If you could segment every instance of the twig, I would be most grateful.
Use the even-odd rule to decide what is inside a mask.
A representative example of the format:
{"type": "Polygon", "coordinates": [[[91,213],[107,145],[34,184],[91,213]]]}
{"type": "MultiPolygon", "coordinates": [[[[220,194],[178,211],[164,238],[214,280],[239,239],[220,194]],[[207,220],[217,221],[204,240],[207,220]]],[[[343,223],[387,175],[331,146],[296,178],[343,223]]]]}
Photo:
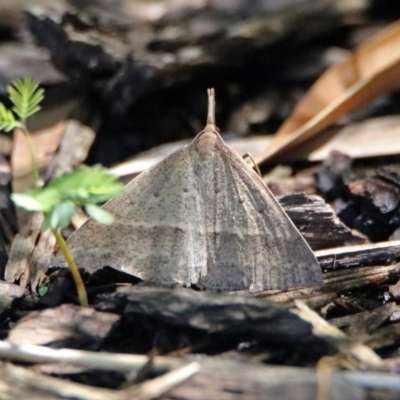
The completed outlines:
{"type": "Polygon", "coordinates": [[[160,396],[183,382],[199,371],[200,367],[198,363],[193,362],[189,364],[167,373],[144,383],[136,385],[128,389],[118,390],[103,389],[89,386],[39,374],[28,369],[9,365],[0,365],[1,376],[0,383],[3,383],[2,389],[7,388],[9,396],[11,389],[6,387],[12,382],[16,385],[16,393],[6,398],[21,398],[23,392],[25,396],[28,393],[41,392],[45,398],[52,395],[58,398],[73,398],[79,400],[97,400],[101,399],[114,400],[128,400],[132,399],[141,400],[149,400],[160,396]]]}
{"type": "MultiPolygon", "coordinates": [[[[140,370],[148,360],[148,357],[143,355],[131,355],[114,353],[94,352],[80,350],[66,349],[52,349],[44,346],[26,345],[15,345],[4,341],[0,341],[0,358],[23,362],[38,363],[68,363],[85,367],[90,367],[98,369],[113,369],[121,371],[125,371],[135,369],[140,370]]],[[[172,357],[164,357],[156,356],[153,361],[154,370],[160,372],[180,366],[185,362],[172,357]]]]}

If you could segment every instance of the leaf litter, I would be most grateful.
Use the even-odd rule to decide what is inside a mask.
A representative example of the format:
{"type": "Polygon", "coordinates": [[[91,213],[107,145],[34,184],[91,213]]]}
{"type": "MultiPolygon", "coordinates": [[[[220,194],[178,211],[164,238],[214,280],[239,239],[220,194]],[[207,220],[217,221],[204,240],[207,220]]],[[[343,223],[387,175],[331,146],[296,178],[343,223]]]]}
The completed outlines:
{"type": "MultiPolygon", "coordinates": [[[[316,301],[317,307],[321,307],[322,314],[326,316],[329,314],[329,307],[334,306],[328,301],[333,300],[335,302],[339,301],[336,298],[341,289],[344,290],[355,293],[360,288],[366,292],[369,284],[377,285],[386,283],[398,276],[398,268],[396,269],[396,265],[390,265],[384,266],[385,260],[385,249],[380,249],[377,247],[366,245],[365,252],[369,252],[367,257],[358,255],[353,259],[354,265],[358,265],[363,264],[363,262],[370,259],[370,254],[374,252],[374,258],[373,263],[375,266],[370,267],[369,266],[357,268],[359,269],[355,271],[356,268],[350,268],[350,272],[344,269],[338,275],[337,273],[327,276],[325,287],[321,289],[314,288],[310,288],[306,290],[297,289],[286,293],[286,300],[295,294],[308,300],[307,290],[313,292],[315,296],[314,300],[316,301]],[[321,296],[327,295],[332,288],[329,279],[335,279],[340,278],[343,280],[338,279],[331,294],[330,300],[328,295],[321,303],[321,296]],[[343,276],[339,275],[343,272],[343,276]],[[350,275],[354,272],[354,276],[350,275]],[[377,263],[382,265],[377,266],[377,263]],[[370,275],[368,278],[368,271],[370,275]],[[389,276],[393,273],[392,277],[389,276]]],[[[343,257],[342,262],[345,269],[353,263],[347,258],[346,249],[342,249],[342,252],[338,251],[330,251],[332,252],[326,251],[323,255],[325,261],[325,265],[329,264],[332,268],[333,272],[336,270],[336,266],[340,264],[339,255],[343,257]]],[[[132,307],[132,310],[139,307],[150,310],[152,305],[158,310],[157,301],[160,302],[161,297],[157,296],[153,297],[147,294],[147,298],[151,305],[151,306],[142,299],[132,307]]],[[[346,294],[344,296],[343,307],[351,307],[365,309],[365,303],[362,303],[358,298],[359,304],[352,304],[352,303],[356,297],[346,294]]],[[[128,324],[120,326],[121,331],[130,331],[133,327],[137,328],[142,319],[135,314],[128,324]]],[[[108,303],[107,295],[103,295],[96,299],[103,302],[101,306],[106,310],[110,311],[114,304],[112,300],[108,303]]],[[[390,262],[399,260],[399,252],[396,252],[396,245],[392,246],[388,245],[388,249],[391,253],[390,258],[390,262]]],[[[378,384],[380,377],[372,374],[372,375],[365,374],[364,377],[369,380],[369,385],[374,385],[378,386],[378,384]]],[[[2,366],[3,376],[14,377],[14,383],[17,376],[18,376],[16,371],[12,369],[7,369],[2,366]]],[[[335,389],[337,395],[341,390],[338,388],[346,386],[342,383],[339,385],[331,375],[330,382],[335,389]]],[[[185,337],[180,337],[178,342],[175,344],[175,348],[180,349],[184,349],[185,343],[188,343],[185,337]]],[[[341,398],[364,398],[361,392],[361,397],[355,397],[355,388],[351,386],[351,390],[341,398]]],[[[182,385],[183,393],[187,390],[193,390],[193,385],[196,385],[196,380],[182,385]]],[[[398,342],[393,334],[394,330],[393,329],[386,334],[391,336],[392,340],[390,343],[391,346],[396,346],[398,342]]],[[[179,304],[185,302],[184,298],[187,294],[190,298],[192,291],[185,291],[185,295],[179,300],[174,302],[179,308],[179,304]]],[[[226,366],[225,367],[236,381],[240,381],[243,376],[235,375],[233,371],[226,366]]],[[[166,338],[171,338],[176,337],[176,331],[173,329],[170,335],[160,335],[166,338]]],[[[370,345],[377,349],[382,345],[382,341],[379,342],[379,333],[378,336],[378,340],[374,344],[370,345]]],[[[34,378],[30,377],[31,381],[33,378],[37,383],[39,388],[39,383],[42,382],[40,376],[35,375],[34,378]]],[[[82,396],[86,396],[86,398],[90,398],[88,393],[79,392],[77,387],[73,388],[82,396]]],[[[284,303],[286,301],[278,298],[279,295],[285,297],[285,292],[276,295],[275,299],[284,303]]],[[[24,361],[24,353],[25,354],[23,349],[16,348],[16,350],[20,351],[19,355],[24,361]]],[[[111,393],[92,393],[96,396],[107,395],[111,395],[111,393]]],[[[300,371],[297,370],[292,372],[296,374],[291,376],[293,377],[301,375],[300,371]]],[[[397,379],[396,376],[387,375],[383,375],[390,380],[392,378],[397,379]]],[[[166,318],[168,319],[170,315],[167,307],[166,318]]],[[[388,318],[393,318],[393,314],[388,313],[388,318]]],[[[214,374],[210,376],[214,377],[218,375],[215,369],[214,374]]],[[[203,375],[199,374],[199,380],[204,379],[203,375]]],[[[345,322],[351,325],[351,318],[345,322]]],[[[379,320],[379,326],[386,321],[379,320]]],[[[395,328],[397,324],[389,325],[389,327],[395,328]]],[[[45,354],[45,348],[38,350],[45,354]]],[[[264,381],[266,375],[267,371],[264,371],[263,379],[264,381]]],[[[229,312],[228,317],[232,321],[232,316],[229,312]]],[[[120,297],[126,299],[126,296],[119,294],[120,297]]],[[[252,371],[254,378],[256,375],[256,371],[252,371]]],[[[353,338],[357,343],[359,337],[353,338]]],[[[19,372],[19,377],[23,376],[22,372],[19,372]]],[[[270,292],[271,298],[273,298],[274,294],[270,292]]],[[[246,375],[246,379],[251,380],[251,378],[246,375]]],[[[147,293],[151,292],[151,290],[147,288],[147,293]]],[[[340,321],[336,320],[335,323],[340,324],[340,321]]],[[[134,289],[135,296],[138,292],[134,289]]],[[[63,356],[58,356],[61,361],[63,356]]],[[[232,385],[229,389],[234,390],[232,385]]],[[[109,299],[113,299],[111,294],[109,299]]],[[[156,325],[153,330],[157,330],[156,325]]],[[[247,344],[251,349],[251,344],[247,344]]],[[[231,309],[228,305],[227,310],[231,309]]],[[[240,298],[242,295],[236,295],[240,298]]],[[[137,291],[140,292],[139,286],[137,291]]],[[[202,296],[203,292],[198,295],[202,296]]],[[[377,328],[381,330],[385,328],[377,328]]],[[[158,342],[156,341],[160,339],[155,339],[157,344],[158,342]]],[[[204,371],[208,371],[206,367],[204,371]]],[[[57,384],[56,380],[53,384],[57,384]]],[[[71,386],[70,390],[74,390],[71,386]]],[[[358,331],[358,336],[361,334],[358,331]]],[[[312,298],[310,302],[313,303],[312,298]]],[[[282,351],[283,347],[279,349],[282,351]]],[[[164,289],[168,291],[170,289],[164,289]]],[[[146,289],[144,291],[146,294],[146,289]]]]}

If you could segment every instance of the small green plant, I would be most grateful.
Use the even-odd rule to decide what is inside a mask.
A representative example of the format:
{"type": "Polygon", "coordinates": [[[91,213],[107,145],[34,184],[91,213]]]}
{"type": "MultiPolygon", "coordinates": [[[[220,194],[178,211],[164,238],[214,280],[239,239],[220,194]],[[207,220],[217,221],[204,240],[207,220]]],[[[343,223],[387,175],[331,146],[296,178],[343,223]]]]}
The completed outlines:
{"type": "Polygon", "coordinates": [[[88,305],[86,291],[81,276],[71,253],[61,233],[61,229],[70,224],[75,207],[83,207],[88,214],[99,223],[110,224],[113,220],[113,215],[99,207],[95,203],[104,202],[121,193],[123,187],[116,177],[111,175],[105,169],[98,167],[80,167],[74,172],[65,174],[59,178],[52,179],[46,187],[31,189],[23,193],[14,193],[11,197],[16,205],[30,211],[38,211],[44,213],[43,229],[51,229],[58,245],[69,267],[75,283],[81,305],[88,305]]]}
{"type": "Polygon", "coordinates": [[[39,103],[44,99],[44,90],[39,87],[39,83],[30,78],[26,78],[22,79],[17,79],[11,82],[7,89],[10,99],[13,105],[11,110],[7,109],[2,102],[0,105],[0,131],[2,130],[8,132],[16,128],[21,129],[24,133],[31,158],[32,168],[32,174],[37,187],[41,185],[38,167],[34,151],[26,123],[28,117],[40,110],[39,103]]]}
{"type": "Polygon", "coordinates": [[[16,205],[30,211],[42,212],[44,216],[43,230],[47,229],[51,230],[70,270],[76,286],[80,303],[83,307],[88,305],[87,295],[83,281],[72,255],[61,233],[61,229],[70,224],[75,207],[83,207],[90,216],[97,221],[104,224],[110,224],[114,218],[111,214],[97,206],[96,203],[104,202],[121,193],[123,186],[116,177],[108,173],[106,169],[97,166],[91,167],[80,167],[75,171],[53,179],[44,187],[40,184],[40,179],[35,157],[26,124],[26,119],[40,109],[39,104],[43,97],[43,90],[39,88],[39,84],[31,79],[26,79],[13,81],[8,88],[9,97],[14,106],[9,110],[0,102],[0,130],[9,131],[16,128],[20,128],[24,131],[31,154],[32,160],[32,172],[36,183],[35,187],[23,193],[15,193],[10,196],[16,205]],[[15,117],[14,112],[19,118],[15,117]]]}

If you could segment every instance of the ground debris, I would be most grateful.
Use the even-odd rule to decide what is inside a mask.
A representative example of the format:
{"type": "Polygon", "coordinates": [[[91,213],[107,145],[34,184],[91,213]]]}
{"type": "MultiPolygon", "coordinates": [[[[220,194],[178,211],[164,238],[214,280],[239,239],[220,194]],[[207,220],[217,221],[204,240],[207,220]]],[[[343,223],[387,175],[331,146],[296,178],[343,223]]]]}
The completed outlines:
{"type": "MultiPolygon", "coordinates": [[[[84,276],[91,308],[76,307],[76,291],[67,269],[47,269],[55,244],[39,231],[40,221],[35,217],[17,231],[10,196],[10,181],[14,181],[14,190],[23,190],[30,177],[27,153],[12,154],[10,136],[0,137],[0,277],[10,282],[0,282],[0,379],[0,399],[99,400],[162,399],[288,399],[379,400],[399,397],[400,345],[400,229],[399,104],[397,92],[374,99],[371,104],[342,119],[317,140],[281,159],[284,174],[271,181],[276,193],[305,192],[281,196],[278,200],[314,251],[323,273],[324,287],[250,293],[244,292],[223,294],[179,288],[156,287],[108,267],[84,276]],[[343,371],[339,369],[356,367],[360,371],[343,371]]],[[[29,122],[34,138],[37,125],[52,119],[53,140],[44,139],[38,149],[45,181],[82,163],[110,165],[161,143],[176,142],[201,130],[205,107],[204,88],[215,87],[220,101],[216,111],[224,140],[240,141],[239,154],[265,149],[271,137],[312,83],[327,67],[350,58],[352,49],[363,39],[398,17],[400,8],[392,2],[308,0],[232,2],[133,0],[79,2],[61,0],[20,2],[0,0],[0,99],[7,107],[6,86],[12,78],[30,76],[40,80],[47,94],[41,112],[29,122]],[[260,136],[250,147],[248,134],[260,136]]],[[[333,95],[347,81],[344,75],[320,97],[333,95]]],[[[74,227],[81,224],[85,216],[74,219],[74,227]]],[[[384,62],[390,51],[377,60],[384,62]]]]}
{"type": "Polygon", "coordinates": [[[16,299],[20,299],[24,296],[25,292],[24,288],[18,285],[9,283],[8,282],[0,281],[0,316],[3,317],[3,312],[10,309],[11,305],[16,299]]]}
{"type": "Polygon", "coordinates": [[[279,196],[278,199],[283,208],[304,237],[313,250],[326,249],[332,248],[349,244],[358,244],[365,243],[365,240],[355,234],[345,225],[339,220],[334,211],[321,197],[314,195],[308,196],[303,193],[294,193],[283,196],[279,196]]]}
{"type": "Polygon", "coordinates": [[[135,348],[138,344],[136,338],[137,332],[129,337],[125,334],[129,326],[140,326],[141,350],[149,351],[154,347],[163,353],[186,347],[196,352],[220,352],[235,348],[242,342],[251,343],[273,344],[274,347],[302,347],[307,343],[318,342],[312,334],[309,324],[299,319],[287,309],[275,303],[263,300],[255,299],[248,295],[213,294],[208,292],[198,292],[188,289],[176,289],[139,286],[121,288],[111,294],[100,295],[96,309],[121,314],[121,321],[112,334],[120,340],[109,340],[116,345],[121,344],[135,348]]]}
{"type": "Polygon", "coordinates": [[[95,349],[100,347],[102,342],[111,329],[113,324],[117,322],[119,318],[117,315],[108,313],[94,311],[92,308],[84,308],[68,304],[64,304],[56,308],[51,308],[41,311],[35,311],[28,314],[16,324],[15,328],[10,331],[7,341],[14,344],[35,344],[48,345],[57,348],[63,347],[95,349]]]}

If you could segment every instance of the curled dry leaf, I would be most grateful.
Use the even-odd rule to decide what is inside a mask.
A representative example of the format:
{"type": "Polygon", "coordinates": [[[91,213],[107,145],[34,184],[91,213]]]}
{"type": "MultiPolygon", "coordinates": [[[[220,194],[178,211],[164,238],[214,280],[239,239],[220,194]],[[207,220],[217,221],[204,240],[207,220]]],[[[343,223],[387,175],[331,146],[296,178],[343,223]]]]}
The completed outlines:
{"type": "Polygon", "coordinates": [[[311,88],[276,134],[273,142],[255,159],[259,163],[278,157],[313,137],[343,116],[363,105],[376,96],[380,94],[400,87],[400,22],[396,22],[380,32],[356,50],[347,61],[331,67],[321,76],[311,88]]]}

